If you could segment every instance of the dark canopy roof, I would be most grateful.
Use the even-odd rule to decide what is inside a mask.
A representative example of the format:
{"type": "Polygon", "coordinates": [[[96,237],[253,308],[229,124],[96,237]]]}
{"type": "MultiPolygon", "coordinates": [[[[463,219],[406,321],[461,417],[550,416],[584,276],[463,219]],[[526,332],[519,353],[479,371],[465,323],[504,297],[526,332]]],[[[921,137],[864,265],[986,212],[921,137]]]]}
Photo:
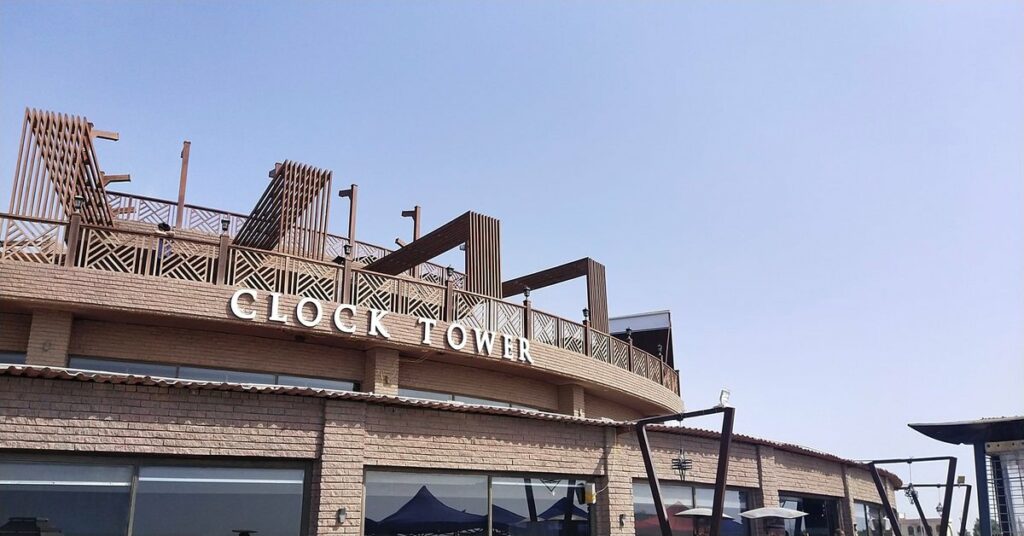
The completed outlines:
{"type": "Polygon", "coordinates": [[[1024,416],[981,419],[973,421],[967,421],[943,423],[926,423],[908,424],[911,428],[931,438],[951,444],[975,444],[988,442],[1020,440],[1024,439],[1024,416]]]}
{"type": "Polygon", "coordinates": [[[422,486],[414,496],[394,513],[377,523],[373,530],[378,534],[441,534],[471,529],[486,524],[486,516],[460,511],[445,504],[438,499],[428,490],[426,486],[422,486]]]}

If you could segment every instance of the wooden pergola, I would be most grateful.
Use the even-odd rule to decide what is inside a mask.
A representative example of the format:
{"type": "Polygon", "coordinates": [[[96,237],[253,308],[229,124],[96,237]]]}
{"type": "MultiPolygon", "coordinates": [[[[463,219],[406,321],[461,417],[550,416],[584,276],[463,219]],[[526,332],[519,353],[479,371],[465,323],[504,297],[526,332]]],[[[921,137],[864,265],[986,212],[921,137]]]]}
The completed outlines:
{"type": "Polygon", "coordinates": [[[10,209],[10,214],[54,220],[68,220],[75,211],[75,197],[81,197],[81,207],[78,211],[84,223],[96,225],[112,225],[114,216],[107,202],[105,188],[107,182],[127,180],[127,176],[105,176],[100,169],[93,143],[94,138],[118,140],[118,133],[95,130],[90,122],[83,117],[26,108],[13,185],[10,209]]]}
{"type": "Polygon", "coordinates": [[[505,298],[521,294],[527,289],[534,290],[564,282],[580,277],[586,277],[589,317],[590,326],[602,332],[609,332],[609,322],[605,268],[602,264],[591,258],[587,257],[581,259],[512,279],[502,283],[502,297],[505,298]]]}
{"type": "Polygon", "coordinates": [[[465,243],[466,290],[488,296],[498,298],[502,297],[502,290],[500,270],[500,221],[494,218],[470,211],[465,213],[399,249],[366,266],[366,269],[384,274],[397,275],[417,266],[465,243]]]}
{"type": "Polygon", "coordinates": [[[271,181],[251,212],[244,225],[234,239],[235,245],[266,250],[274,250],[293,255],[319,259],[323,257],[327,234],[332,172],[288,160],[275,166],[270,173],[271,181]]]}

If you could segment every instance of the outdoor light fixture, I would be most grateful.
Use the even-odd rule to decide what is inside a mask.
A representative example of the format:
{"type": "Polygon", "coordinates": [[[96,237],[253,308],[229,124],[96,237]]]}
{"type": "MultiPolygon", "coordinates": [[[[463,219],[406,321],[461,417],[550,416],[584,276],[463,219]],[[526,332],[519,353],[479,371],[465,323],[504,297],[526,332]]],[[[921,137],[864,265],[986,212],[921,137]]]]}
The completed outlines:
{"type": "Polygon", "coordinates": [[[228,231],[230,224],[230,220],[226,218],[222,218],[220,222],[221,224],[221,228],[222,232],[226,233],[228,231]]]}
{"type": "Polygon", "coordinates": [[[347,513],[346,508],[342,507],[337,510],[336,515],[336,521],[340,524],[344,523],[347,517],[347,513]]]}
{"type": "Polygon", "coordinates": [[[344,265],[346,261],[346,257],[342,256],[337,256],[331,261],[334,263],[342,266],[344,265]]]}
{"type": "Polygon", "coordinates": [[[956,483],[959,485],[963,485],[966,483],[966,479],[964,475],[958,475],[957,478],[956,483]]]}
{"type": "Polygon", "coordinates": [[[523,294],[524,294],[524,298],[529,299],[531,290],[530,287],[526,286],[528,287],[524,287],[523,294]]]}
{"type": "Polygon", "coordinates": [[[589,315],[590,313],[589,308],[584,308],[582,309],[583,317],[585,321],[589,319],[589,315]]]}
{"type": "Polygon", "coordinates": [[[657,355],[659,358],[663,357],[663,345],[659,344],[657,346],[657,355]]]}
{"type": "Polygon", "coordinates": [[[352,245],[350,244],[344,244],[343,249],[345,257],[347,257],[351,256],[352,252],[352,245]]]}
{"type": "Polygon", "coordinates": [[[943,509],[943,505],[942,502],[939,502],[936,507],[935,509],[937,513],[942,513],[943,509]]]}
{"type": "Polygon", "coordinates": [[[625,331],[626,338],[627,342],[632,343],[632,332],[633,330],[631,328],[627,327],[625,331]]]}
{"type": "Polygon", "coordinates": [[[160,222],[157,227],[159,231],[164,232],[169,232],[171,228],[168,223],[164,222],[160,222]]]}
{"type": "Polygon", "coordinates": [[[728,403],[730,398],[731,392],[727,389],[722,389],[720,392],[719,403],[717,407],[728,407],[728,403]]]}
{"type": "Polygon", "coordinates": [[[76,195],[73,199],[73,207],[76,212],[81,211],[84,205],[85,199],[82,195],[76,195]]]}
{"type": "Polygon", "coordinates": [[[455,271],[453,267],[449,265],[445,269],[446,276],[449,280],[453,278],[454,277],[454,273],[455,271]]]}

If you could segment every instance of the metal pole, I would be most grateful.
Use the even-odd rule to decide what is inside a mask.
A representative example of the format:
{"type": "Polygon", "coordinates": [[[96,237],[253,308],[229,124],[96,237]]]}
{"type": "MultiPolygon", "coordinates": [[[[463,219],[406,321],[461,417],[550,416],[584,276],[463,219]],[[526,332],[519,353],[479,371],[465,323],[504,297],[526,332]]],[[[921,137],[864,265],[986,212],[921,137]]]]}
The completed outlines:
{"type": "Polygon", "coordinates": [[[985,448],[984,443],[974,443],[974,460],[976,476],[977,495],[978,503],[981,536],[992,536],[991,517],[989,498],[985,448]]]}
{"type": "Polygon", "coordinates": [[[972,492],[972,486],[968,484],[964,484],[966,488],[963,503],[964,501],[961,523],[960,536],[967,536],[967,521],[969,513],[969,509],[972,492]]]}
{"type": "Polygon", "coordinates": [[[184,140],[181,155],[181,164],[179,188],[176,213],[175,228],[181,229],[183,220],[188,167],[190,147],[190,141],[184,140]]]}
{"type": "Polygon", "coordinates": [[[898,520],[890,502],[877,468],[872,461],[869,465],[871,475],[880,497],[881,503],[887,519],[889,520],[894,536],[902,536],[902,532],[899,526],[898,520]]]}
{"type": "Polygon", "coordinates": [[[918,498],[917,490],[911,490],[911,497],[912,501],[915,506],[920,518],[922,524],[925,530],[927,536],[933,536],[932,528],[928,522],[925,514],[918,498]]]}
{"type": "Polygon", "coordinates": [[[953,495],[953,491],[956,475],[957,458],[953,457],[949,459],[946,484],[943,502],[943,507],[940,520],[939,536],[947,536],[945,532],[948,526],[953,495]]]}
{"type": "Polygon", "coordinates": [[[646,431],[646,426],[638,423],[637,428],[638,439],[646,471],[649,477],[650,485],[655,508],[662,536],[672,536],[671,530],[661,493],[660,484],[654,468],[646,431]]]}
{"type": "Polygon", "coordinates": [[[723,416],[723,421],[719,451],[719,457],[712,511],[712,518],[709,536],[719,536],[722,516],[724,512],[724,504],[725,492],[728,470],[729,455],[734,422],[735,408],[725,406],[723,416]]]}

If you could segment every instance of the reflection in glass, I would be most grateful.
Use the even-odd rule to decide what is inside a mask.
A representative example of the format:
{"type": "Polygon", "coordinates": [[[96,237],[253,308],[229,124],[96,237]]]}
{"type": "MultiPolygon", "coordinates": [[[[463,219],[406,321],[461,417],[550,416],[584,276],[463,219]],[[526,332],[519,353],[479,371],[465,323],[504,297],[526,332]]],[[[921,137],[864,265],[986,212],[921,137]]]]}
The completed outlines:
{"type": "Polygon", "coordinates": [[[26,354],[22,352],[12,352],[0,351],[0,364],[25,364],[26,360],[26,354]]]}
{"type": "Polygon", "coordinates": [[[840,526],[838,511],[838,501],[833,499],[792,496],[784,496],[780,498],[781,507],[805,511],[808,515],[801,518],[785,520],[786,530],[790,536],[832,536],[840,526]]]}
{"type": "Polygon", "coordinates": [[[482,534],[487,529],[487,477],[475,475],[457,475],[418,473],[401,473],[368,471],[366,478],[364,533],[369,536],[394,536],[407,534],[454,535],[482,534]]]}
{"type": "Polygon", "coordinates": [[[65,536],[104,536],[125,534],[129,515],[132,467],[43,463],[0,463],[0,526],[13,517],[49,518],[51,526],[62,531],[65,536]]]}
{"type": "Polygon", "coordinates": [[[257,373],[195,367],[191,367],[181,366],[178,371],[178,377],[184,379],[219,382],[273,385],[276,377],[272,374],[257,373]]]}
{"type": "Polygon", "coordinates": [[[539,534],[555,536],[586,535],[590,533],[590,507],[583,502],[583,481],[572,479],[552,479],[524,477],[509,478],[496,476],[492,481],[492,523],[494,535],[526,536],[539,534]]]}
{"type": "Polygon", "coordinates": [[[123,361],[70,356],[68,368],[94,371],[98,371],[158,377],[175,378],[177,371],[177,367],[170,365],[165,365],[152,363],[123,361]]]}
{"type": "Polygon", "coordinates": [[[347,381],[305,377],[300,376],[282,375],[278,375],[276,383],[280,385],[335,390],[351,391],[355,390],[355,383],[347,381]]]}
{"type": "MultiPolygon", "coordinates": [[[[714,489],[710,487],[695,487],[679,483],[661,481],[661,490],[673,534],[688,536],[702,536],[708,533],[710,526],[706,518],[675,515],[693,507],[711,507],[713,503],[714,489]]],[[[637,536],[661,536],[660,528],[649,483],[645,480],[636,480],[633,486],[635,532],[637,536]]],[[[721,532],[722,536],[744,536],[749,533],[748,522],[738,514],[747,509],[747,498],[745,492],[727,489],[724,500],[724,513],[735,519],[722,519],[721,532]]]]}
{"type": "Polygon", "coordinates": [[[134,536],[232,535],[232,531],[249,530],[268,536],[297,536],[301,529],[301,520],[304,472],[299,469],[264,469],[197,467],[140,467],[134,518],[134,536]]]}

